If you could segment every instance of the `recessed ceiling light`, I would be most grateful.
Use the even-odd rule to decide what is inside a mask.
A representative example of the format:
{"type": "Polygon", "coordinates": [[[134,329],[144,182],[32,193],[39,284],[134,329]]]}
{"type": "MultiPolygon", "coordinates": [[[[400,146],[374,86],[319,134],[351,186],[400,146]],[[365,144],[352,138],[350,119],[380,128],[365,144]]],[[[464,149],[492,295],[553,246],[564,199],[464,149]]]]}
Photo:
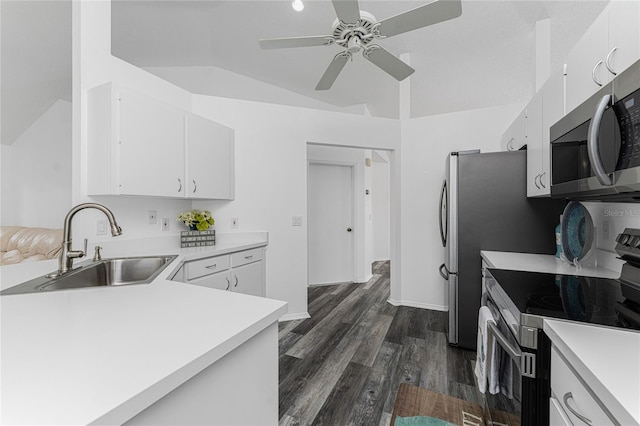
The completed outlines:
{"type": "Polygon", "coordinates": [[[303,10],[304,9],[304,5],[302,1],[300,0],[293,0],[292,2],[292,6],[294,10],[299,12],[303,10]]]}

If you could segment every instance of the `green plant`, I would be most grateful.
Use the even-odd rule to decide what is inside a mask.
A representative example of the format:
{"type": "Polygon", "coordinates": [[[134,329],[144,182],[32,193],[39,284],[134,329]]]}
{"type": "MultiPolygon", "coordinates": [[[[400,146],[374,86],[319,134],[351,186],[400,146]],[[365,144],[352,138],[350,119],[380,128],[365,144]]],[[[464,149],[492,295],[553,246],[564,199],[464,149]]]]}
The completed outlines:
{"type": "Polygon", "coordinates": [[[215,221],[210,212],[206,210],[200,210],[194,209],[189,211],[183,212],[178,216],[177,220],[184,223],[186,226],[190,227],[195,226],[197,230],[202,231],[207,230],[211,226],[215,224],[215,221]]]}

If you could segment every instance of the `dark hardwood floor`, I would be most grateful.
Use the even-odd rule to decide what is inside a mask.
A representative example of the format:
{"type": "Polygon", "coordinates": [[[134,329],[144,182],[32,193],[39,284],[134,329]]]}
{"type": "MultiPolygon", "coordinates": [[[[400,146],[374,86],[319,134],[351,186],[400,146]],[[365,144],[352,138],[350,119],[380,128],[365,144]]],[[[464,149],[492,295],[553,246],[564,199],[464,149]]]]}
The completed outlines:
{"type": "Polygon", "coordinates": [[[470,401],[481,403],[480,395],[475,386],[472,363],[476,352],[449,347],[444,330],[448,313],[407,307],[395,307],[386,302],[389,296],[389,262],[378,262],[373,265],[373,278],[366,283],[351,283],[310,287],[308,294],[310,319],[279,323],[279,345],[280,389],[279,413],[281,425],[389,425],[399,383],[408,383],[470,401]]]}

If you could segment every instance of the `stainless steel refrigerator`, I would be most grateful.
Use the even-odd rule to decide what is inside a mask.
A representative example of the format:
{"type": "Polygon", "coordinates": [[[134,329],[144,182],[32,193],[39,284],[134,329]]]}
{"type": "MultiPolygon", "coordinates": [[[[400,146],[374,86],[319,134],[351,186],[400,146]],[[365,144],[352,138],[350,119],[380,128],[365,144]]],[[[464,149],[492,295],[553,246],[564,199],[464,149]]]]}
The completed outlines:
{"type": "Polygon", "coordinates": [[[446,172],[440,198],[440,233],[445,252],[444,262],[440,267],[440,274],[448,281],[449,317],[447,335],[450,344],[469,349],[476,349],[478,311],[481,304],[481,250],[555,254],[555,229],[566,203],[561,200],[527,198],[526,188],[527,176],[526,151],[483,153],[477,151],[453,152],[446,159],[446,172]]]}

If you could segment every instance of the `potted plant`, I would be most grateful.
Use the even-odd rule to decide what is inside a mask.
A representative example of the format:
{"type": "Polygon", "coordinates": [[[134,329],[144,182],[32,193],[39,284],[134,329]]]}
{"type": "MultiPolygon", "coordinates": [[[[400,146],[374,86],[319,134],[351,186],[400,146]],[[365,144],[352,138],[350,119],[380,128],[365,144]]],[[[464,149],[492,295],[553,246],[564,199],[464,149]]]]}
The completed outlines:
{"type": "Polygon", "coordinates": [[[178,216],[177,220],[184,223],[191,230],[204,231],[215,224],[215,221],[210,212],[211,211],[194,209],[189,211],[183,212],[178,216]]]}

